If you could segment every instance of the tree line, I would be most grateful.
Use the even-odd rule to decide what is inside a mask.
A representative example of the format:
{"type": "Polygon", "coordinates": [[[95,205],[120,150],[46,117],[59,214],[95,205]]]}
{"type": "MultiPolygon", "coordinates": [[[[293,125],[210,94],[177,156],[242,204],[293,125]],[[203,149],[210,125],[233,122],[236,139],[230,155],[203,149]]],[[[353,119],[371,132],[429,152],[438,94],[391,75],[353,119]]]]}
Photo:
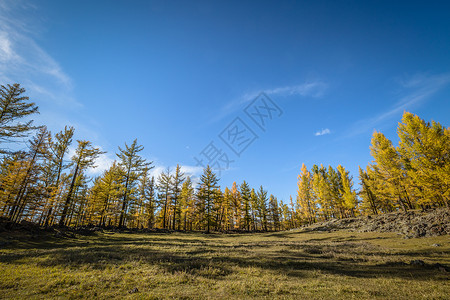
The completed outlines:
{"type": "Polygon", "coordinates": [[[196,185],[191,177],[185,175],[178,164],[174,170],[168,168],[156,177],[152,176],[153,162],[145,160],[140,154],[144,147],[136,141],[118,148],[115,162],[97,178],[90,178],[87,174],[88,169],[94,167],[96,159],[104,152],[89,141],[77,139],[75,153],[67,160],[69,149],[73,144],[74,127],[67,126],[54,135],[44,126],[35,126],[29,117],[38,112],[37,106],[24,95],[25,91],[19,84],[0,86],[0,216],[16,223],[26,220],[44,226],[78,226],[91,225],[103,227],[156,228],[179,230],[229,231],[233,230],[252,231],[284,230],[323,220],[352,217],[362,214],[376,214],[401,210],[439,206],[448,206],[450,181],[450,131],[437,122],[428,123],[413,114],[405,112],[398,128],[400,141],[397,147],[381,133],[375,132],[372,139],[371,153],[374,159],[366,168],[359,170],[360,189],[355,190],[352,175],[340,164],[336,168],[313,165],[310,171],[303,163],[298,179],[297,197],[286,203],[269,194],[263,187],[253,188],[245,181],[222,189],[219,185],[219,179],[212,169],[207,165],[196,185]],[[11,150],[7,146],[16,144],[33,133],[25,150],[11,150]]]}
{"type": "Polygon", "coordinates": [[[140,154],[144,147],[135,140],[122,148],[118,147],[117,158],[111,166],[96,178],[89,178],[87,170],[95,166],[95,161],[103,152],[89,141],[77,139],[75,153],[67,160],[69,149],[73,144],[74,128],[67,126],[60,132],[53,135],[45,126],[34,126],[32,121],[20,122],[28,116],[38,112],[37,106],[24,95],[25,91],[18,83],[0,87],[0,215],[16,223],[26,220],[44,226],[74,226],[93,225],[105,227],[158,228],[177,230],[204,230],[208,231],[241,230],[253,231],[258,230],[278,230],[283,228],[282,202],[261,187],[255,191],[245,181],[239,185],[234,182],[232,187],[221,190],[218,177],[208,165],[196,186],[190,177],[185,175],[179,165],[173,170],[167,169],[156,177],[151,176],[153,162],[145,160],[140,154]],[[5,146],[28,136],[31,132],[35,134],[27,143],[27,150],[12,150],[5,146]]]}
{"type": "Polygon", "coordinates": [[[436,207],[449,207],[450,201],[450,128],[446,128],[439,123],[434,121],[430,123],[411,113],[404,112],[402,120],[398,125],[397,131],[399,140],[397,147],[382,132],[373,132],[370,149],[373,160],[365,169],[359,168],[360,187],[358,191],[353,188],[353,179],[341,164],[335,169],[314,165],[309,172],[304,164],[298,179],[298,189],[297,202],[294,210],[297,223],[311,223],[332,218],[340,218],[353,217],[359,214],[376,214],[392,212],[399,210],[424,209],[436,207]]]}

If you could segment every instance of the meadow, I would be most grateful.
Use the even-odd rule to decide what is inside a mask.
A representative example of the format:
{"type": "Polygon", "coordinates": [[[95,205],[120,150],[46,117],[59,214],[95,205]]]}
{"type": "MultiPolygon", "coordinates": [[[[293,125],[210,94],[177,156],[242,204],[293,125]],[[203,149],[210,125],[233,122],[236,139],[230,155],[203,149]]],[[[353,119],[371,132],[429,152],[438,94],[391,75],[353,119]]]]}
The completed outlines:
{"type": "Polygon", "coordinates": [[[450,263],[450,245],[448,236],[406,239],[396,233],[360,233],[344,231],[325,232],[292,230],[281,232],[245,234],[163,233],[104,232],[60,238],[48,233],[36,235],[4,232],[0,234],[0,299],[47,299],[52,298],[83,299],[165,299],[169,298],[202,299],[248,298],[317,299],[448,299],[450,289],[448,267],[450,263]]]}

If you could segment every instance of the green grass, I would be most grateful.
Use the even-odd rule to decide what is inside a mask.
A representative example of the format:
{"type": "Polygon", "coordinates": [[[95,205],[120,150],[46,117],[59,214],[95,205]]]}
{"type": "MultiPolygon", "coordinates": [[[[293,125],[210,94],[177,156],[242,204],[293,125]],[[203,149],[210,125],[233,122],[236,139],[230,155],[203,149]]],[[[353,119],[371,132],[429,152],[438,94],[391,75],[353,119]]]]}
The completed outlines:
{"type": "Polygon", "coordinates": [[[51,236],[12,236],[2,232],[0,251],[0,298],[12,299],[85,298],[89,299],[128,298],[138,299],[181,298],[215,299],[220,298],[251,298],[340,299],[450,299],[449,273],[434,267],[435,262],[450,267],[450,245],[448,236],[413,239],[404,239],[397,234],[340,232],[290,232],[233,235],[190,233],[154,234],[99,233],[92,236],[58,239],[51,236]],[[411,260],[424,260],[425,266],[411,265],[411,260]],[[139,290],[135,293],[128,293],[135,288],[139,290]],[[432,244],[442,244],[438,248],[432,244]]]}

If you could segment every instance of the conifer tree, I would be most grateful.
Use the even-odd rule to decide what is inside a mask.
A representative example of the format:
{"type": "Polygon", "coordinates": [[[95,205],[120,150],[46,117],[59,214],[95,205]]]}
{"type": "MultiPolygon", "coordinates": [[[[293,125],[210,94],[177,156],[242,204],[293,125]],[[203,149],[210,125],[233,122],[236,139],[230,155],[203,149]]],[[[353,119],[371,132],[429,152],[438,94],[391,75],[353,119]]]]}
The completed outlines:
{"type": "MultiPolygon", "coordinates": [[[[26,92],[18,83],[11,85],[7,84],[6,86],[2,85],[0,87],[0,144],[15,141],[16,138],[20,138],[27,137],[30,131],[39,128],[32,125],[33,121],[29,120],[24,122],[19,122],[19,119],[26,117],[38,112],[38,108],[33,102],[29,102],[29,97],[22,95],[26,92]]],[[[4,148],[0,148],[0,153],[6,153],[11,152],[4,148]]]]}
{"type": "Polygon", "coordinates": [[[51,173],[52,181],[50,184],[50,196],[46,203],[45,212],[46,216],[45,217],[44,226],[48,226],[52,216],[54,209],[54,207],[58,201],[62,192],[60,184],[61,182],[61,175],[64,169],[65,169],[70,165],[64,163],[64,158],[68,151],[68,149],[72,142],[72,138],[74,133],[74,128],[72,127],[65,126],[64,131],[59,132],[55,136],[55,141],[50,142],[50,156],[48,161],[49,167],[51,173]]]}
{"type": "Polygon", "coordinates": [[[373,179],[369,176],[368,171],[363,170],[360,166],[359,169],[359,177],[361,185],[361,188],[359,194],[362,198],[363,199],[362,206],[363,204],[363,209],[370,210],[370,212],[374,214],[378,214],[378,205],[379,207],[378,201],[373,189],[373,179]]]}
{"type": "Polygon", "coordinates": [[[401,122],[398,127],[398,133],[400,140],[398,150],[400,155],[414,194],[419,198],[418,204],[424,206],[428,206],[435,203],[449,207],[450,201],[450,128],[443,127],[440,123],[433,121],[431,124],[426,122],[417,116],[411,113],[405,112],[401,122]]]}
{"type": "Polygon", "coordinates": [[[238,229],[241,227],[241,223],[242,199],[239,190],[238,190],[236,182],[233,182],[231,190],[231,204],[233,211],[232,223],[233,229],[238,229]]]}
{"type": "Polygon", "coordinates": [[[223,202],[225,211],[224,214],[224,222],[223,220],[224,226],[224,230],[229,230],[233,229],[233,207],[232,205],[233,199],[230,189],[226,186],[223,193],[223,202]]]}
{"type": "Polygon", "coordinates": [[[154,166],[151,166],[152,162],[148,162],[137,153],[141,152],[145,148],[141,145],[137,145],[137,139],[135,139],[129,147],[125,142],[125,149],[119,148],[119,153],[116,154],[119,159],[119,166],[123,169],[124,179],[124,192],[122,200],[122,207],[119,222],[119,227],[124,227],[130,193],[133,190],[138,179],[144,170],[147,168],[151,169],[154,166]]]}
{"type": "Polygon", "coordinates": [[[199,188],[197,196],[204,204],[205,212],[206,232],[209,233],[210,229],[213,224],[213,218],[214,214],[213,210],[215,201],[218,197],[218,192],[219,194],[218,187],[219,189],[218,182],[219,180],[216,175],[212,170],[209,165],[204,169],[204,173],[201,175],[199,188]]]}
{"type": "Polygon", "coordinates": [[[310,224],[314,223],[316,220],[316,211],[317,207],[313,197],[311,183],[311,174],[306,168],[305,164],[302,164],[301,172],[298,178],[298,184],[297,182],[298,190],[297,200],[300,208],[301,213],[304,219],[310,224]]]}
{"type": "Polygon", "coordinates": [[[179,204],[179,198],[181,191],[182,185],[185,179],[184,174],[181,170],[181,167],[177,164],[174,175],[172,176],[171,189],[172,200],[173,210],[173,216],[172,229],[175,230],[176,228],[176,221],[178,221],[178,229],[180,229],[181,215],[181,210],[179,204]]]}
{"type": "Polygon", "coordinates": [[[343,166],[339,165],[338,165],[337,169],[341,176],[342,184],[342,188],[341,192],[343,199],[344,206],[347,211],[349,211],[350,216],[355,217],[355,214],[354,209],[356,208],[357,202],[357,198],[356,193],[353,189],[353,186],[352,179],[349,174],[349,173],[343,166]]]}
{"type": "Polygon", "coordinates": [[[50,139],[50,134],[44,125],[39,131],[34,138],[30,140],[30,149],[26,163],[26,169],[25,174],[18,187],[17,195],[16,193],[15,197],[14,202],[9,213],[9,218],[14,222],[18,221],[27,203],[27,194],[29,191],[29,184],[34,182],[38,179],[32,179],[36,172],[39,172],[39,165],[38,161],[44,158],[48,153],[48,147],[50,139]]]}
{"type": "Polygon", "coordinates": [[[249,186],[247,182],[243,180],[243,182],[240,186],[240,193],[242,201],[243,217],[243,227],[248,231],[250,231],[250,227],[252,219],[250,213],[251,206],[250,205],[251,191],[249,186]]]}
{"type": "Polygon", "coordinates": [[[147,220],[147,228],[153,228],[155,223],[156,198],[156,189],[155,180],[153,176],[149,179],[150,173],[148,167],[144,172],[140,179],[140,186],[139,188],[141,197],[144,201],[144,209],[145,213],[143,217],[147,220]]]}
{"type": "Polygon", "coordinates": [[[252,215],[252,221],[253,229],[255,232],[258,228],[258,198],[254,189],[252,188],[251,192],[250,193],[250,199],[252,215]]]}
{"type": "Polygon", "coordinates": [[[84,171],[90,167],[95,167],[95,161],[99,155],[105,153],[98,148],[93,147],[90,141],[81,140],[77,140],[78,146],[72,159],[74,169],[71,181],[66,197],[64,204],[63,209],[59,223],[60,226],[64,226],[66,223],[66,219],[69,212],[69,209],[72,204],[71,201],[74,193],[74,189],[76,186],[76,181],[81,179],[84,171]]]}
{"type": "Polygon", "coordinates": [[[276,231],[280,229],[280,214],[278,202],[277,198],[273,195],[271,194],[269,198],[269,208],[272,230],[274,230],[276,231]]]}
{"type": "Polygon", "coordinates": [[[158,197],[160,206],[162,206],[162,226],[165,230],[166,228],[166,224],[169,202],[171,198],[171,194],[172,176],[170,170],[169,166],[164,173],[163,171],[159,176],[157,180],[157,186],[159,193],[158,197]]]}
{"type": "Polygon", "coordinates": [[[405,173],[402,167],[402,161],[400,156],[392,144],[390,140],[385,137],[382,133],[374,132],[372,140],[371,150],[371,154],[374,158],[373,166],[379,181],[383,181],[388,192],[396,199],[399,206],[405,210],[413,208],[409,194],[407,190],[407,186],[405,173]]]}
{"type": "Polygon", "coordinates": [[[181,211],[183,215],[183,221],[184,225],[183,227],[185,231],[192,230],[192,225],[194,213],[195,203],[195,192],[192,183],[191,179],[188,175],[182,186],[180,195],[181,211]]]}
{"type": "Polygon", "coordinates": [[[261,185],[257,193],[258,205],[259,214],[261,221],[261,226],[262,230],[267,231],[268,231],[267,212],[267,202],[268,200],[267,195],[267,191],[265,190],[264,189],[261,185]]]}

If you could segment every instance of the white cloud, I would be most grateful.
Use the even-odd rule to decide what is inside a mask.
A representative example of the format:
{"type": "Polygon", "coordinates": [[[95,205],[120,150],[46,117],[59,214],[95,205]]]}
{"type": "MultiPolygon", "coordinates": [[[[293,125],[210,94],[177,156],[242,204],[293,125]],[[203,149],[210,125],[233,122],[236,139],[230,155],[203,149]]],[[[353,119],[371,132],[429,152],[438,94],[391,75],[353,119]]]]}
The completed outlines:
{"type": "Polygon", "coordinates": [[[104,153],[106,154],[102,154],[96,159],[95,164],[96,168],[90,168],[88,171],[89,175],[94,176],[98,176],[102,174],[102,173],[110,168],[115,160],[115,159],[111,157],[108,153],[104,153]]]}
{"type": "Polygon", "coordinates": [[[290,86],[280,87],[272,89],[266,90],[266,94],[270,95],[285,96],[289,96],[298,95],[304,97],[309,97],[318,98],[323,96],[328,86],[324,82],[320,81],[316,81],[314,82],[306,82],[302,84],[290,86]]]}
{"type": "Polygon", "coordinates": [[[199,166],[195,166],[183,165],[181,166],[181,170],[186,176],[195,177],[199,177],[203,172],[203,167],[199,166]]]}
{"type": "Polygon", "coordinates": [[[15,1],[1,1],[0,12],[0,83],[5,84],[20,83],[27,91],[29,96],[33,99],[39,99],[39,101],[46,101],[66,107],[76,107],[81,105],[71,96],[73,84],[71,79],[63,70],[59,63],[44,50],[36,41],[37,25],[33,23],[33,18],[27,18],[27,12],[38,10],[37,8],[22,1],[19,0],[15,1]]]}
{"type": "Polygon", "coordinates": [[[244,108],[246,104],[254,100],[261,92],[265,92],[268,96],[283,97],[297,96],[304,97],[320,98],[324,95],[328,87],[328,85],[322,81],[309,81],[296,85],[277,87],[272,88],[268,89],[262,89],[257,91],[253,91],[245,93],[237,99],[229,102],[221,109],[220,113],[213,118],[212,121],[216,121],[220,120],[226,116],[240,108],[244,108]]]}
{"type": "Polygon", "coordinates": [[[428,76],[423,74],[413,76],[406,80],[400,80],[400,85],[405,96],[401,96],[390,109],[376,116],[356,122],[349,135],[352,136],[371,130],[375,127],[383,122],[401,114],[404,111],[418,105],[431,97],[437,92],[450,84],[450,76],[449,72],[444,74],[428,76]]]}
{"type": "Polygon", "coordinates": [[[329,134],[332,132],[327,128],[323,129],[322,130],[315,133],[315,136],[320,136],[328,134],[329,134]]]}
{"type": "MultiPolygon", "coordinates": [[[[103,172],[111,167],[115,159],[111,157],[111,154],[107,153],[102,153],[95,161],[95,165],[94,163],[95,168],[90,167],[87,171],[88,176],[98,176],[102,174],[103,172]]],[[[73,144],[69,146],[68,151],[65,157],[66,162],[67,161],[69,160],[76,154],[77,142],[74,142],[73,144]]],[[[104,151],[101,146],[94,145],[93,148],[98,148],[102,151],[104,151]]]]}
{"type": "Polygon", "coordinates": [[[150,175],[151,176],[155,178],[155,180],[156,180],[160,174],[164,172],[164,171],[168,168],[161,165],[157,165],[159,166],[155,166],[152,170],[151,168],[150,175]]]}

